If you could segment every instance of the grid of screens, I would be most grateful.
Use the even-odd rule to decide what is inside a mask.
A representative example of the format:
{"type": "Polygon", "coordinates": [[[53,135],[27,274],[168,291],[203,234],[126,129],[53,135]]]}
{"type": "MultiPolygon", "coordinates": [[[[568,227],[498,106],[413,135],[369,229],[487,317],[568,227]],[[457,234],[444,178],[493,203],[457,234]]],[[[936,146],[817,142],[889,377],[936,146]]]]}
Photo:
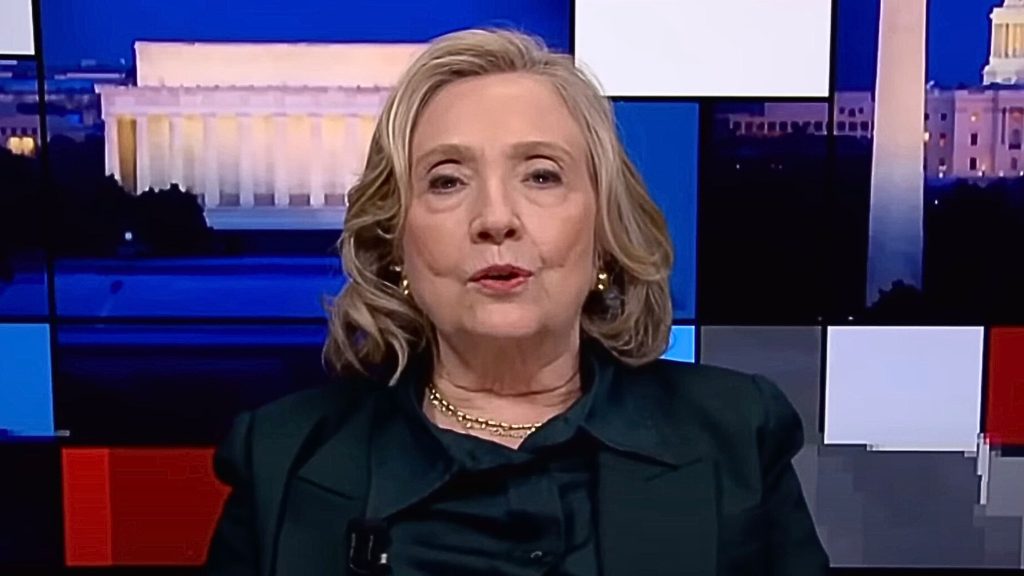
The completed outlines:
{"type": "Polygon", "coordinates": [[[822,539],[836,567],[1024,568],[1024,274],[1012,256],[1024,240],[1024,75],[1024,5],[1004,0],[735,0],[731,2],[590,0],[402,1],[258,0],[213,8],[204,0],[155,3],[132,0],[0,0],[0,43],[0,463],[0,571],[193,570],[200,565],[225,492],[212,474],[210,454],[236,414],[297,390],[327,384],[319,353],[326,334],[323,303],[345,285],[335,247],[345,212],[345,192],[357,176],[379,105],[410,59],[439,34],[473,26],[510,26],[534,34],[593,70],[611,99],[621,140],[665,220],[675,254],[669,284],[675,324],[665,358],[763,373],[780,385],[803,418],[806,444],[795,463],[822,539]]]}

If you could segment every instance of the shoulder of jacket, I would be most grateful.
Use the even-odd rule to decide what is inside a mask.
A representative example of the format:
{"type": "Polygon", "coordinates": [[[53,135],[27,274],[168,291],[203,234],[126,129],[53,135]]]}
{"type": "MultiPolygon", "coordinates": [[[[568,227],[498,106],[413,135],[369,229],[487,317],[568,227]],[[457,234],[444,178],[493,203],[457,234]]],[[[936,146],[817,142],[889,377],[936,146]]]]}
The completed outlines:
{"type": "Polygon", "coordinates": [[[363,387],[356,383],[336,381],[329,385],[293,393],[259,407],[250,413],[252,444],[258,447],[272,447],[292,453],[317,429],[327,425],[334,424],[347,417],[353,408],[361,403],[363,387]]]}
{"type": "Polygon", "coordinates": [[[626,381],[644,382],[665,409],[670,410],[674,417],[680,418],[704,416],[701,421],[716,422],[722,425],[746,428],[763,419],[765,407],[765,388],[773,385],[761,376],[727,368],[660,359],[641,366],[630,368],[627,372],[626,381]]]}
{"type": "Polygon", "coordinates": [[[736,394],[757,394],[757,375],[719,366],[704,365],[663,359],[659,359],[649,363],[628,369],[635,375],[650,381],[667,392],[689,396],[699,396],[711,399],[723,396],[735,397],[736,394]]]}
{"type": "Polygon", "coordinates": [[[341,396],[329,387],[324,386],[292,393],[263,405],[252,411],[252,417],[261,423],[272,424],[288,421],[316,420],[325,415],[331,405],[331,396],[341,396]]]}

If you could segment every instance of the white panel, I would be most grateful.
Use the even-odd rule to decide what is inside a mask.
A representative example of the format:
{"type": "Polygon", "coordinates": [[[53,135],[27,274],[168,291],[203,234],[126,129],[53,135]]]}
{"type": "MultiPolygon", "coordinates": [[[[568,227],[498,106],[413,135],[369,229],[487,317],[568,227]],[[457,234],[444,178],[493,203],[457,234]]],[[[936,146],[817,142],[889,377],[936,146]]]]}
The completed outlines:
{"type": "Polygon", "coordinates": [[[595,73],[609,96],[688,96],[823,97],[828,96],[831,34],[831,0],[576,0],[574,49],[577,60],[595,73]]]}
{"type": "Polygon", "coordinates": [[[31,0],[0,0],[0,54],[15,55],[25,55],[29,56],[35,54],[31,0]]]}
{"type": "Polygon", "coordinates": [[[984,330],[979,327],[835,327],[829,329],[827,347],[825,422],[825,443],[866,445],[877,450],[930,451],[972,451],[976,449],[980,426],[981,384],[984,330]]]}

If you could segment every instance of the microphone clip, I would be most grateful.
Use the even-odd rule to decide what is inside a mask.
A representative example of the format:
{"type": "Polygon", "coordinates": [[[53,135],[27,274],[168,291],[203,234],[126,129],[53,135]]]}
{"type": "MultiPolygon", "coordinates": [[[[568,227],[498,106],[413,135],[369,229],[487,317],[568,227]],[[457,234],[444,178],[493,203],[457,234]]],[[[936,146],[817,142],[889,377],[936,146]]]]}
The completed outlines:
{"type": "Polygon", "coordinates": [[[349,568],[356,574],[363,576],[390,576],[391,570],[388,561],[387,551],[390,546],[390,537],[386,522],[379,519],[357,518],[351,520],[348,525],[348,560],[349,568]]]}

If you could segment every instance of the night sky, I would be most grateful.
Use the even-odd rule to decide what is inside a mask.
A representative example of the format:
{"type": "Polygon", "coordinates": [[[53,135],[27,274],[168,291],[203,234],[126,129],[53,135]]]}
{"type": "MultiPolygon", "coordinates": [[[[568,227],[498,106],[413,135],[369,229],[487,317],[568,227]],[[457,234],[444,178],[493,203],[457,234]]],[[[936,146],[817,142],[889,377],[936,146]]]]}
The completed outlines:
{"type": "MultiPolygon", "coordinates": [[[[292,0],[286,3],[279,0],[88,0],[42,0],[44,51],[49,64],[73,65],[86,58],[109,64],[131,60],[133,40],[340,41],[424,41],[438,34],[469,26],[510,24],[541,36],[557,49],[568,48],[570,9],[569,0],[292,0]]],[[[928,78],[943,87],[980,83],[981,70],[987,60],[990,29],[989,12],[1003,0],[930,0],[928,78]]],[[[837,83],[840,90],[873,89],[875,75],[879,0],[839,0],[837,83]]]]}
{"type": "MultiPolygon", "coordinates": [[[[981,83],[982,70],[988,59],[990,36],[990,14],[993,7],[1002,5],[1002,0],[929,0],[927,79],[943,87],[954,87],[959,84],[976,85],[981,83]]],[[[837,89],[842,90],[871,90],[874,86],[876,69],[878,24],[880,0],[839,0],[839,20],[837,62],[837,89]]]]}

